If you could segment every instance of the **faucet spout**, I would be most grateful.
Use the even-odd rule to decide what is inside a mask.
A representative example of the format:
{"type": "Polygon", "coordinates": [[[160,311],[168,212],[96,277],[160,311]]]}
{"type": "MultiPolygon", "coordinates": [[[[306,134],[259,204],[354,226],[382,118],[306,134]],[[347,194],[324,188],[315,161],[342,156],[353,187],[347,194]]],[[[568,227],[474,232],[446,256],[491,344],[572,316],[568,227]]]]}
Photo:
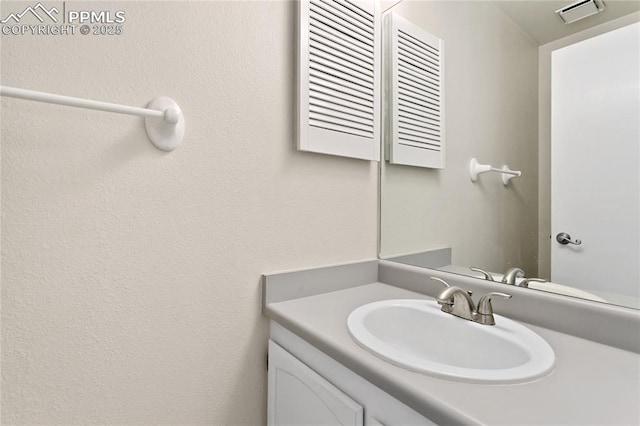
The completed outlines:
{"type": "Polygon", "coordinates": [[[452,286],[443,290],[436,298],[437,303],[442,306],[441,311],[472,321],[476,321],[478,314],[475,308],[474,302],[468,292],[459,287],[452,286]]]}
{"type": "Polygon", "coordinates": [[[502,280],[502,283],[510,284],[514,286],[516,282],[516,278],[521,278],[525,276],[525,274],[523,270],[519,268],[515,267],[511,267],[513,268],[508,269],[504,276],[502,280]]]}

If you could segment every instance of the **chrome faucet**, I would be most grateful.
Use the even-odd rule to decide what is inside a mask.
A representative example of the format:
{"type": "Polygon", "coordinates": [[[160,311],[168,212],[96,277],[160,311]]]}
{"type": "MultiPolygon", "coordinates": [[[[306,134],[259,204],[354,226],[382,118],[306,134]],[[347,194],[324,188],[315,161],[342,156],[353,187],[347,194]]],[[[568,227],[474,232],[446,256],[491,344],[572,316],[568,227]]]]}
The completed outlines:
{"type": "Polygon", "coordinates": [[[491,297],[495,296],[507,299],[513,297],[508,294],[496,292],[491,292],[483,296],[479,301],[477,311],[471,297],[471,293],[457,286],[449,286],[445,281],[435,277],[430,277],[445,284],[446,288],[440,292],[436,298],[437,303],[441,306],[441,311],[471,321],[486,325],[495,325],[495,320],[493,314],[493,309],[491,303],[491,297]]]}
{"type": "Polygon", "coordinates": [[[508,284],[515,285],[516,281],[516,278],[521,278],[525,276],[525,274],[523,270],[514,266],[506,271],[501,282],[504,283],[508,284]]]}

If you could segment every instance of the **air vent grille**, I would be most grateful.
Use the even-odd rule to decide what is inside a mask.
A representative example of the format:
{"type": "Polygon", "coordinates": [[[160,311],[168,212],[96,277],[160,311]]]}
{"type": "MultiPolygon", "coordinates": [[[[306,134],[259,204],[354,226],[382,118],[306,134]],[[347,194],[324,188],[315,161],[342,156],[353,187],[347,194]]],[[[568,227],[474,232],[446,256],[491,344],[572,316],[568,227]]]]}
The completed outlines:
{"type": "Polygon", "coordinates": [[[309,65],[310,70],[309,89],[309,122],[311,126],[369,138],[374,136],[374,16],[348,1],[330,0],[311,0],[309,25],[310,29],[309,38],[310,42],[309,65]]]}
{"type": "Polygon", "coordinates": [[[378,3],[373,0],[300,0],[300,58],[298,66],[299,80],[299,122],[298,147],[302,150],[374,160],[379,160],[380,108],[379,104],[380,58],[381,31],[378,16],[378,3]]]}
{"type": "Polygon", "coordinates": [[[565,24],[570,24],[598,13],[604,10],[605,6],[603,0],[580,0],[558,10],[556,10],[556,14],[560,17],[565,24]]]}
{"type": "Polygon", "coordinates": [[[399,144],[437,151],[441,151],[441,134],[440,129],[441,119],[440,96],[440,52],[435,48],[413,37],[402,30],[398,30],[398,122],[399,144]]]}
{"type": "Polygon", "coordinates": [[[393,163],[427,167],[443,168],[444,164],[443,57],[443,45],[442,41],[395,14],[388,14],[385,23],[385,37],[386,41],[385,62],[387,76],[385,101],[387,105],[385,122],[388,127],[389,160],[393,163]]]}

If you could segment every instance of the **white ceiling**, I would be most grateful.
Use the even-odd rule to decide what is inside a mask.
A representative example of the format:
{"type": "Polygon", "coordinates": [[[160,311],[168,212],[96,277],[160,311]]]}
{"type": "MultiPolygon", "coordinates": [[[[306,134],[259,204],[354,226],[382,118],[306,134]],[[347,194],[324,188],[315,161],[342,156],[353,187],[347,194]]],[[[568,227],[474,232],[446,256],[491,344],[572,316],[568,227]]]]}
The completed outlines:
{"type": "Polygon", "coordinates": [[[640,0],[631,1],[623,0],[605,0],[605,9],[601,12],[571,24],[564,24],[560,18],[556,15],[555,11],[575,2],[575,0],[560,1],[554,0],[497,0],[492,2],[517,24],[527,34],[540,45],[556,40],[623,16],[640,11],[640,0]]]}

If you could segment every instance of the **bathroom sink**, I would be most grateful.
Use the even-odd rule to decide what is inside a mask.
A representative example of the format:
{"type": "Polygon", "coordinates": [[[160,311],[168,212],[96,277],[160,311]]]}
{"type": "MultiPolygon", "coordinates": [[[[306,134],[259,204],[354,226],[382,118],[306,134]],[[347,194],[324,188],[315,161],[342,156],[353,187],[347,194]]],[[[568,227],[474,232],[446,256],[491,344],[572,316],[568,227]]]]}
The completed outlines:
{"type": "Polygon", "coordinates": [[[358,344],[375,355],[400,367],[442,378],[468,382],[502,384],[527,382],[546,376],[553,370],[555,363],[555,354],[547,342],[527,327],[499,315],[495,315],[496,325],[492,326],[475,323],[443,312],[435,301],[414,299],[376,301],[353,310],[348,318],[347,323],[350,334],[358,344]]]}

